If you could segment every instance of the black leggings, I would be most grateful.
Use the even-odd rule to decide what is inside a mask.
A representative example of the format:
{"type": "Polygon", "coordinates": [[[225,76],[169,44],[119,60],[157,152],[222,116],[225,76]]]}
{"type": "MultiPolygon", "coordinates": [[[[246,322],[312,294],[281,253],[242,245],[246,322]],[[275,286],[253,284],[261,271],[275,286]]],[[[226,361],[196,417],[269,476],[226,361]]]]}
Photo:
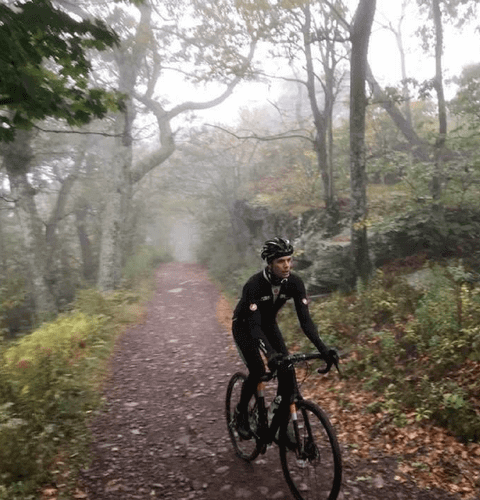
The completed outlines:
{"type": "MultiPolygon", "coordinates": [[[[266,373],[265,365],[261,354],[262,350],[269,359],[273,354],[280,353],[288,356],[288,350],[278,327],[275,323],[268,333],[268,338],[256,339],[252,337],[246,328],[241,324],[234,320],[232,329],[234,340],[249,371],[247,378],[244,384],[239,404],[239,411],[246,411],[250,400],[256,390],[261,377],[266,373]]],[[[291,394],[295,385],[295,377],[294,372],[290,370],[283,370],[278,372],[279,395],[284,391],[287,394],[291,394]]]]}

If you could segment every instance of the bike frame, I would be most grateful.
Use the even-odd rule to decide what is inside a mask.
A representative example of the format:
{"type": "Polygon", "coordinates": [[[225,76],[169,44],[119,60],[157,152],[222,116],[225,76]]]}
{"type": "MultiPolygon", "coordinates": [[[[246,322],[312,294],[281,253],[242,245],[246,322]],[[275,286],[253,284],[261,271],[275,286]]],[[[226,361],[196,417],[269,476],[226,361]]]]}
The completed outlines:
{"type": "Polygon", "coordinates": [[[288,412],[290,412],[294,428],[295,436],[298,444],[299,440],[299,434],[297,422],[297,410],[296,401],[302,399],[297,387],[294,393],[289,395],[291,400],[290,404],[286,400],[282,400],[274,414],[270,425],[268,422],[268,409],[266,405],[265,392],[266,381],[273,380],[273,374],[270,373],[265,376],[265,380],[260,381],[257,387],[257,400],[259,419],[258,437],[265,446],[271,444],[275,441],[275,437],[282,423],[288,421],[288,412]]]}

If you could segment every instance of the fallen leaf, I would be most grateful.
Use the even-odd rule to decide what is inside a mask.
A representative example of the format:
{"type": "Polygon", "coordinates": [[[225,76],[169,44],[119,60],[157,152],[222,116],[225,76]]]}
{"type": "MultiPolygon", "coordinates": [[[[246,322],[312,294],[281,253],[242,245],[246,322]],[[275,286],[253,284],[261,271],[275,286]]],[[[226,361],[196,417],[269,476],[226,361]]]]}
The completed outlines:
{"type": "Polygon", "coordinates": [[[49,497],[56,495],[58,490],[55,488],[47,488],[42,491],[43,495],[49,497]]]}
{"type": "Polygon", "coordinates": [[[78,499],[87,499],[88,497],[87,493],[86,493],[82,491],[77,489],[73,495],[73,498],[78,499]]]}

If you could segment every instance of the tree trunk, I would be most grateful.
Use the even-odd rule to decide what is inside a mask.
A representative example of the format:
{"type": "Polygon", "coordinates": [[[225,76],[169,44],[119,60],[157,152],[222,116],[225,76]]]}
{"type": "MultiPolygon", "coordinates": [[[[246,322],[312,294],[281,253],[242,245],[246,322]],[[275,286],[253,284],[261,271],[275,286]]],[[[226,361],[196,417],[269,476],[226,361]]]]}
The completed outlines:
{"type": "Polygon", "coordinates": [[[84,280],[88,283],[94,284],[95,280],[97,267],[95,261],[94,255],[92,250],[92,246],[86,226],[86,221],[88,210],[87,202],[83,199],[79,199],[76,204],[74,211],[75,211],[75,219],[77,234],[79,241],[80,248],[82,259],[82,275],[84,280]]]}
{"type": "Polygon", "coordinates": [[[434,200],[438,201],[442,193],[444,172],[443,164],[444,162],[445,146],[447,133],[447,118],[446,107],[443,84],[442,59],[443,51],[443,30],[441,13],[439,0],[433,0],[432,6],[436,40],[435,47],[436,72],[435,77],[435,88],[437,96],[439,123],[439,132],[435,144],[435,167],[432,182],[431,194],[434,200]]]}
{"type": "Polygon", "coordinates": [[[102,230],[98,279],[98,288],[103,291],[110,291],[120,287],[123,255],[125,219],[127,207],[130,200],[127,200],[130,192],[130,173],[132,161],[132,148],[131,127],[133,120],[129,115],[130,103],[124,113],[118,114],[116,118],[114,154],[110,165],[108,183],[109,188],[106,197],[106,204],[102,219],[102,230]]]}
{"type": "Polygon", "coordinates": [[[403,22],[405,18],[405,11],[409,0],[402,0],[401,16],[396,30],[392,28],[396,41],[399,52],[401,64],[402,84],[402,97],[404,101],[404,107],[403,107],[406,120],[410,127],[413,127],[413,124],[411,112],[411,103],[407,80],[408,76],[406,68],[406,57],[403,43],[402,28],[403,22]]]}
{"type": "Polygon", "coordinates": [[[60,181],[61,185],[57,198],[55,206],[46,224],[45,233],[45,238],[47,253],[46,259],[47,265],[47,274],[52,273],[53,269],[52,269],[54,261],[59,249],[58,227],[61,220],[65,215],[66,206],[72,189],[78,177],[78,170],[85,154],[83,149],[80,153],[76,160],[73,172],[69,175],[64,180],[60,181]]]}
{"type": "Polygon", "coordinates": [[[368,281],[371,271],[371,264],[369,256],[366,224],[367,214],[365,140],[365,115],[367,102],[365,88],[366,80],[368,47],[371,30],[376,7],[376,0],[360,0],[351,29],[352,52],[351,57],[350,104],[350,164],[351,186],[351,245],[355,270],[357,277],[364,281],[368,281]]]}
{"type": "Polygon", "coordinates": [[[20,227],[27,258],[28,274],[36,315],[41,319],[56,313],[57,309],[55,299],[48,283],[48,267],[47,262],[48,254],[44,230],[44,225],[38,213],[34,197],[35,193],[28,180],[27,173],[33,156],[30,143],[31,133],[24,131],[17,131],[15,142],[5,145],[5,161],[12,197],[15,201],[16,214],[20,227]]]}
{"type": "Polygon", "coordinates": [[[119,73],[119,80],[118,85],[119,91],[126,95],[125,108],[122,113],[117,113],[115,120],[115,138],[114,153],[110,167],[110,175],[108,181],[108,197],[102,221],[102,230],[98,279],[98,288],[103,291],[114,290],[120,286],[122,267],[125,260],[125,253],[127,233],[126,229],[130,210],[132,193],[133,144],[132,131],[136,112],[132,98],[142,62],[148,47],[144,39],[150,29],[151,11],[151,6],[143,3],[139,8],[141,16],[138,26],[135,40],[130,48],[124,47],[119,49],[115,55],[119,73]]]}
{"type": "Polygon", "coordinates": [[[7,255],[5,250],[3,226],[3,222],[1,216],[0,218],[0,271],[2,274],[6,274],[7,270],[7,255]]]}
{"type": "Polygon", "coordinates": [[[323,197],[325,204],[327,213],[332,214],[336,212],[336,204],[333,180],[333,175],[331,151],[332,143],[331,126],[333,109],[334,93],[333,87],[334,83],[333,75],[335,63],[329,66],[329,57],[332,61],[333,44],[325,40],[321,40],[328,45],[323,57],[323,69],[325,73],[324,92],[324,108],[322,112],[318,105],[315,81],[316,77],[314,69],[311,45],[315,40],[312,34],[312,26],[310,3],[307,2],[304,8],[305,19],[304,32],[304,50],[306,63],[307,81],[307,88],[309,100],[316,132],[314,147],[317,157],[318,169],[321,175],[323,186],[323,197]]]}

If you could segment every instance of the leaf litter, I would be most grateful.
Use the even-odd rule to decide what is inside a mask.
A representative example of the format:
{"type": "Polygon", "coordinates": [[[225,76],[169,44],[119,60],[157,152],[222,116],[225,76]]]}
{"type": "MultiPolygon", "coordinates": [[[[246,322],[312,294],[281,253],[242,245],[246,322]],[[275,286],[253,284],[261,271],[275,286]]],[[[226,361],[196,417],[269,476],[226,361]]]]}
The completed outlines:
{"type": "MultiPolygon", "coordinates": [[[[305,398],[315,400],[326,411],[334,427],[343,450],[344,462],[354,465],[363,460],[378,461],[381,456],[393,457],[398,465],[394,480],[400,483],[414,482],[419,488],[426,489],[438,488],[466,500],[480,499],[480,445],[473,443],[464,444],[460,442],[444,428],[427,423],[415,421],[415,412],[407,413],[405,426],[401,427],[394,424],[390,415],[381,411],[369,413],[367,409],[379,402],[379,396],[361,388],[359,383],[350,379],[340,379],[331,373],[325,377],[308,377],[306,371],[298,368],[298,380],[305,380],[302,386],[302,393],[305,398]]],[[[226,328],[230,328],[232,311],[229,302],[225,297],[221,297],[217,305],[217,318],[226,328]]],[[[356,476],[356,481],[364,480],[373,482],[377,488],[382,488],[382,477],[356,476]]]]}

